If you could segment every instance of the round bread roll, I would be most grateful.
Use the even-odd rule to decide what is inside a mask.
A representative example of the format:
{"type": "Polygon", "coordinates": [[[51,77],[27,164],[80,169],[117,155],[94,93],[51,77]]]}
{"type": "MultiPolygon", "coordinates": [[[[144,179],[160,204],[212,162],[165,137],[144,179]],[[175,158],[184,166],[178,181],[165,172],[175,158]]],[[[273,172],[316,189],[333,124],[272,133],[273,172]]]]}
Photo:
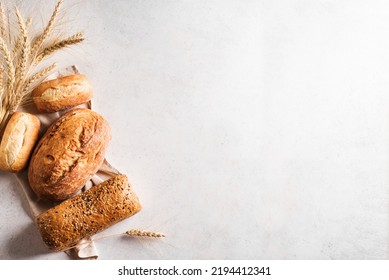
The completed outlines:
{"type": "Polygon", "coordinates": [[[93,89],[85,75],[76,74],[44,82],[35,88],[32,93],[32,97],[37,109],[41,112],[54,112],[70,108],[84,103],[92,99],[93,89]]]}
{"type": "Polygon", "coordinates": [[[64,200],[75,195],[98,170],[103,162],[106,150],[111,139],[111,131],[108,123],[102,116],[95,112],[84,108],[70,110],[50,126],[37,145],[31,158],[29,166],[28,175],[29,182],[31,187],[38,197],[47,199],[53,201],[59,201],[64,200]]]}
{"type": "Polygon", "coordinates": [[[0,146],[0,169],[10,172],[19,172],[26,166],[31,153],[37,141],[40,128],[40,122],[38,118],[31,114],[20,112],[15,112],[8,122],[3,135],[0,146]]]}

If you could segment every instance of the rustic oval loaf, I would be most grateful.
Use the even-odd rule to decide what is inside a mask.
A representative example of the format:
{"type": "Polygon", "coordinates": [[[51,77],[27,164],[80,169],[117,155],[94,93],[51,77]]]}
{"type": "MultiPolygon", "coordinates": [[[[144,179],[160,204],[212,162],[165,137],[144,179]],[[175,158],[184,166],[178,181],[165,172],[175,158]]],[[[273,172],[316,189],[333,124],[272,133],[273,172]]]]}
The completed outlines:
{"type": "Polygon", "coordinates": [[[29,182],[33,190],[40,198],[44,198],[53,201],[59,201],[64,200],[76,194],[85,184],[98,170],[102,163],[111,135],[109,124],[101,115],[88,109],[75,109],[66,113],[50,126],[37,145],[31,158],[28,173],[29,182]]]}

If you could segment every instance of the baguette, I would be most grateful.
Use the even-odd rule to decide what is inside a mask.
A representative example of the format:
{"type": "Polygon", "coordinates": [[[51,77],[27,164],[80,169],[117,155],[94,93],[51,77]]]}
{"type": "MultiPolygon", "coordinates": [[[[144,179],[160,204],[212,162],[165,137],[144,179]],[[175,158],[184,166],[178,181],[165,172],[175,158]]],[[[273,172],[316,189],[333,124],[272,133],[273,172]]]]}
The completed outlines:
{"type": "Polygon", "coordinates": [[[118,175],[74,197],[69,199],[41,214],[36,217],[36,224],[43,240],[50,250],[55,251],[62,251],[74,246],[81,240],[91,236],[135,214],[141,210],[141,205],[136,195],[129,184],[126,175],[118,175]]]}
{"type": "Polygon", "coordinates": [[[38,118],[31,114],[20,112],[15,112],[8,122],[3,135],[0,146],[0,169],[9,172],[18,172],[25,168],[27,164],[33,149],[37,141],[40,128],[40,122],[38,118]]]}

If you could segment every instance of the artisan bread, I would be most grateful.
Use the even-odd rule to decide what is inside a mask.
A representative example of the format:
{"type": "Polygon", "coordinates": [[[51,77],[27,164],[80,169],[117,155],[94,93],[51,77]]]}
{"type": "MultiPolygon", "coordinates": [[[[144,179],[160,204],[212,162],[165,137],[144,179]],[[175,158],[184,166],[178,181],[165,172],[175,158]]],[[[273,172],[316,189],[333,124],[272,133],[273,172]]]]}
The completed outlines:
{"type": "Polygon", "coordinates": [[[111,138],[110,128],[108,122],[99,114],[88,109],[80,108],[68,112],[51,125],[38,143],[31,158],[28,173],[28,177],[30,185],[38,197],[54,201],[60,201],[75,195],[98,170],[104,160],[104,156],[109,142],[111,138]]]}
{"type": "Polygon", "coordinates": [[[118,175],[74,197],[69,199],[41,214],[36,217],[36,225],[41,235],[42,239],[49,248],[54,251],[58,251],[65,250],[75,245],[84,238],[89,237],[135,214],[141,210],[141,205],[136,195],[129,184],[126,175],[118,175]]]}
{"type": "Polygon", "coordinates": [[[38,118],[31,114],[20,112],[15,112],[8,122],[3,135],[0,146],[0,169],[9,172],[18,172],[26,167],[32,151],[37,141],[40,128],[40,122],[38,118]]]}
{"type": "Polygon", "coordinates": [[[93,93],[93,89],[85,75],[75,74],[76,75],[71,75],[44,82],[35,88],[32,93],[32,97],[37,109],[41,112],[55,112],[76,106],[91,100],[93,93]]]}

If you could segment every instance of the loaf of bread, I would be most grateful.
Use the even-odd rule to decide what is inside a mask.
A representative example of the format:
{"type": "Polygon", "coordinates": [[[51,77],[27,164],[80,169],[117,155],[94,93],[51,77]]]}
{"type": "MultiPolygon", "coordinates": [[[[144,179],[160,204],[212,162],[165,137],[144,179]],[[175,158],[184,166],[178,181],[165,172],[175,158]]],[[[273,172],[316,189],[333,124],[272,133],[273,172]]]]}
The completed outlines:
{"type": "Polygon", "coordinates": [[[75,245],[84,238],[89,237],[135,214],[141,210],[141,205],[136,195],[129,184],[126,175],[118,175],[74,197],[69,199],[41,214],[36,217],[36,225],[41,235],[42,239],[49,248],[54,251],[58,251],[65,250],[75,245]]]}
{"type": "Polygon", "coordinates": [[[3,135],[0,146],[0,169],[9,172],[18,172],[25,168],[27,164],[33,149],[37,141],[40,128],[40,120],[35,116],[27,113],[19,112],[15,112],[8,122],[3,135]]]}
{"type": "Polygon", "coordinates": [[[111,138],[110,128],[107,121],[99,114],[88,109],[79,108],[69,111],[52,124],[38,143],[31,158],[28,171],[28,177],[30,185],[38,197],[54,201],[60,201],[68,198],[76,194],[97,171],[103,162],[105,153],[111,138]]]}
{"type": "Polygon", "coordinates": [[[37,109],[41,112],[55,112],[79,105],[91,100],[93,93],[93,89],[85,75],[77,74],[68,76],[44,82],[35,88],[32,93],[32,97],[37,109]]]}

